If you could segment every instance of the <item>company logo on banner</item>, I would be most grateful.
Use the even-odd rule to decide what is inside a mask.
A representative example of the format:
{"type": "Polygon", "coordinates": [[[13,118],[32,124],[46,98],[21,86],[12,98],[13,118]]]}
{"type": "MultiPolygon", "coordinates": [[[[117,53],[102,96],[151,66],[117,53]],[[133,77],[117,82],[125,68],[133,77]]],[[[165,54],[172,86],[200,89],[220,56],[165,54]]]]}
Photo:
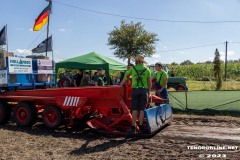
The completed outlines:
{"type": "Polygon", "coordinates": [[[9,73],[32,73],[32,59],[26,58],[10,57],[8,57],[8,63],[9,69],[9,73]]]}
{"type": "Polygon", "coordinates": [[[0,70],[0,85],[5,84],[7,84],[7,70],[0,70]]]}
{"type": "Polygon", "coordinates": [[[50,74],[53,73],[52,60],[48,60],[38,59],[37,62],[38,73],[50,74]]]}

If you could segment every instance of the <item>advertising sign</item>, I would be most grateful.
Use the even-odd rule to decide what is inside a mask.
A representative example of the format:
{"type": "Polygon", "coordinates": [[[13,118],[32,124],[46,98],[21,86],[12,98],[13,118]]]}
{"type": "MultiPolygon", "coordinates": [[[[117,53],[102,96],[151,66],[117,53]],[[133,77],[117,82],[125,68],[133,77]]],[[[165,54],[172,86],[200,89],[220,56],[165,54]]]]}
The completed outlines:
{"type": "Polygon", "coordinates": [[[8,57],[8,63],[9,69],[9,73],[13,73],[17,74],[22,73],[28,74],[32,73],[32,59],[28,58],[24,58],[12,57],[8,57]]]}
{"type": "Polygon", "coordinates": [[[38,73],[50,74],[54,73],[53,72],[52,60],[37,59],[39,60],[37,60],[37,65],[38,73]]]}
{"type": "Polygon", "coordinates": [[[0,70],[0,85],[4,85],[7,84],[7,70],[0,70]]]}

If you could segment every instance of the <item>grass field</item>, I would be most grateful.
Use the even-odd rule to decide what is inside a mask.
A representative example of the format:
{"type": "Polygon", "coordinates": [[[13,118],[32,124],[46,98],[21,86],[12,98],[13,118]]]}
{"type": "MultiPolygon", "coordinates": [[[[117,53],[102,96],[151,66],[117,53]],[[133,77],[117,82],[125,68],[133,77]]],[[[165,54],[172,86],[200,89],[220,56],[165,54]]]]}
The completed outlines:
{"type": "MultiPolygon", "coordinates": [[[[187,86],[189,91],[202,90],[215,90],[215,81],[199,81],[187,80],[187,86]]],[[[223,84],[221,90],[240,90],[240,82],[238,81],[223,81],[223,84]]]]}

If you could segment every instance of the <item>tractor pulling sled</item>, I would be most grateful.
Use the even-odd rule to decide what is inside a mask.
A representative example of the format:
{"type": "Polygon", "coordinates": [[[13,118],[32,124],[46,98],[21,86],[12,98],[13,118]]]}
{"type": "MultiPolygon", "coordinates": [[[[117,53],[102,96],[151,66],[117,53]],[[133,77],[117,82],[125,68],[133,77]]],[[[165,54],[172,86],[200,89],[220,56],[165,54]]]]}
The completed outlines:
{"type": "MultiPolygon", "coordinates": [[[[9,85],[8,78],[4,88],[2,84],[0,95],[0,124],[6,124],[13,117],[15,123],[20,126],[26,126],[30,127],[36,123],[39,115],[42,115],[42,119],[45,126],[51,129],[55,129],[64,124],[65,124],[67,128],[71,128],[76,121],[88,118],[86,122],[88,126],[101,132],[124,135],[129,135],[128,131],[131,127],[132,118],[131,111],[131,85],[125,85],[124,87],[116,86],[109,86],[97,87],[93,86],[74,88],[69,87],[63,88],[52,88],[38,89],[34,88],[20,89],[15,86],[14,90],[8,88],[8,84],[11,88],[13,85],[9,85]]],[[[147,135],[151,135],[172,121],[172,105],[166,100],[164,100],[152,94],[149,98],[147,109],[145,110],[144,133],[147,135]],[[151,106],[151,105],[157,103],[158,105],[151,106]]],[[[6,74],[11,75],[7,69],[6,74]]],[[[47,86],[44,82],[42,86],[47,86]]]]}

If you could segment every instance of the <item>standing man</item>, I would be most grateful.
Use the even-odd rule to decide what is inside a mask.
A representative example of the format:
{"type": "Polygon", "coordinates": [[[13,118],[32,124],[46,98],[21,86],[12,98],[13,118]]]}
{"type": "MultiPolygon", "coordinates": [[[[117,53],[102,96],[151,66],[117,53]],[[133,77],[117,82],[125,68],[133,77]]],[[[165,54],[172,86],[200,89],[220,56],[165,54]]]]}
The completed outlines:
{"type": "Polygon", "coordinates": [[[97,70],[96,76],[95,74],[94,79],[95,86],[104,86],[104,82],[102,74],[102,70],[104,69],[100,68],[97,70]]]}
{"type": "Polygon", "coordinates": [[[74,87],[79,87],[82,79],[83,77],[83,72],[80,68],[79,71],[74,77],[74,87]]]}
{"type": "Polygon", "coordinates": [[[155,79],[155,85],[156,91],[156,95],[164,99],[168,99],[168,94],[167,87],[168,77],[167,73],[161,68],[163,67],[161,63],[156,63],[155,66],[155,68],[157,72],[154,73],[153,79],[155,79]]]}
{"type": "Polygon", "coordinates": [[[132,89],[133,87],[132,96],[132,106],[131,104],[132,112],[132,121],[131,134],[135,134],[136,132],[136,122],[138,111],[139,110],[140,110],[139,121],[139,133],[142,133],[143,131],[144,109],[145,110],[147,104],[148,98],[149,92],[150,94],[151,84],[151,78],[150,76],[151,74],[149,69],[142,64],[145,63],[144,58],[142,55],[138,55],[135,57],[135,61],[136,65],[131,67],[127,73],[127,75],[121,83],[121,87],[126,81],[127,77],[132,76],[132,89]]]}

